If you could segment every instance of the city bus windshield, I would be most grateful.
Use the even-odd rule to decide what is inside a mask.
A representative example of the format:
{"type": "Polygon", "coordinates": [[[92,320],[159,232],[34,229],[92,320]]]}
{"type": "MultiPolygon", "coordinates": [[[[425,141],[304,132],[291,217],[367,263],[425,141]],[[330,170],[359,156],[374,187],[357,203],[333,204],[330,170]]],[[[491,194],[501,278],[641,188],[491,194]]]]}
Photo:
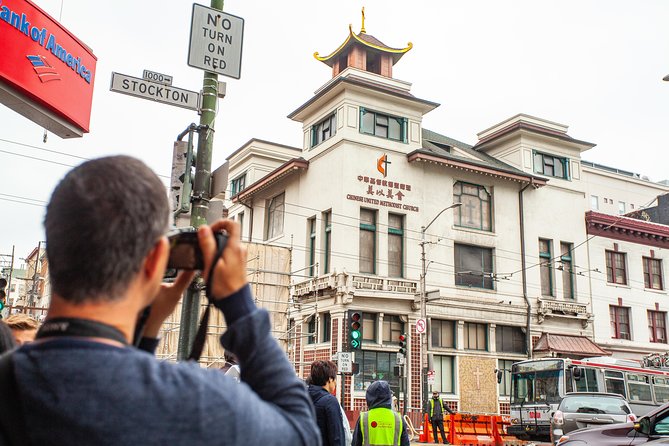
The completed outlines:
{"type": "Polygon", "coordinates": [[[552,360],[550,361],[542,361],[534,363],[514,364],[512,371],[512,387],[511,404],[529,404],[560,403],[560,390],[563,380],[563,362],[559,360],[552,360]]]}

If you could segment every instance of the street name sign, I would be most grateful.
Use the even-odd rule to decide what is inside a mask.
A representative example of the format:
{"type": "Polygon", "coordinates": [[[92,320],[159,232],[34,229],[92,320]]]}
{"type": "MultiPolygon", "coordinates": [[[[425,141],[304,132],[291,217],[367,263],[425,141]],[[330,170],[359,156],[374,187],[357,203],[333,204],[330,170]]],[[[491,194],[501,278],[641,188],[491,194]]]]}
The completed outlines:
{"type": "Polygon", "coordinates": [[[188,65],[196,68],[234,78],[239,80],[241,73],[241,65],[244,19],[221,11],[198,4],[193,4],[188,61],[188,65]]]}
{"type": "Polygon", "coordinates": [[[338,368],[340,372],[345,373],[352,373],[352,352],[339,352],[338,361],[338,368]]]}
{"type": "Polygon", "coordinates": [[[138,97],[197,111],[199,107],[199,93],[161,84],[138,78],[118,73],[112,72],[112,76],[110,89],[111,91],[138,97]]]}
{"type": "Polygon", "coordinates": [[[171,87],[173,79],[172,76],[155,72],[148,70],[143,70],[143,78],[150,81],[166,85],[171,87]]]}

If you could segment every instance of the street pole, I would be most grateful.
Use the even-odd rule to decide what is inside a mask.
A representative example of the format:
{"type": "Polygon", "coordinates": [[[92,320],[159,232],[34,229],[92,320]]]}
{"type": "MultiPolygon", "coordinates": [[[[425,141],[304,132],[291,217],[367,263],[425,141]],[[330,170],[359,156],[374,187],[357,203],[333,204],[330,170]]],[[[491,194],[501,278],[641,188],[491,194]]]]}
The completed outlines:
{"type": "MultiPolygon", "coordinates": [[[[203,81],[198,142],[195,176],[193,182],[193,187],[190,223],[195,229],[207,223],[207,215],[210,196],[211,166],[218,96],[218,74],[204,71],[203,81]]],[[[177,360],[185,360],[195,337],[200,306],[200,280],[190,285],[183,300],[177,356],[177,360]]],[[[224,2],[220,0],[211,0],[210,8],[222,11],[224,2]]]]}
{"type": "Polygon", "coordinates": [[[421,318],[426,322],[426,332],[421,335],[421,366],[420,368],[422,376],[421,385],[422,391],[421,408],[426,403],[428,396],[428,386],[427,382],[428,370],[428,350],[427,315],[426,302],[427,304],[426,283],[426,274],[427,270],[425,248],[426,241],[425,240],[425,233],[430,226],[434,223],[441,214],[447,210],[461,206],[463,203],[454,203],[443,209],[425,226],[421,227],[421,242],[419,243],[421,248],[421,271],[420,284],[421,288],[420,301],[421,318]]]}

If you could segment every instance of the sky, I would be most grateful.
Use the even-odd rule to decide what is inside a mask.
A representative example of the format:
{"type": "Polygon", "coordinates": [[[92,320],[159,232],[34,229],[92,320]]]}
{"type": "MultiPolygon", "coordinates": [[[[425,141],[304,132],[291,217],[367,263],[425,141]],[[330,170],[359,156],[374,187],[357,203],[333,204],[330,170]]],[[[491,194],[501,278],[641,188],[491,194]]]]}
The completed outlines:
{"type": "MultiPolygon", "coordinates": [[[[349,23],[357,33],[361,25],[361,8],[365,6],[365,30],[389,46],[403,49],[410,41],[414,46],[393,69],[393,77],[412,83],[412,94],[442,105],[424,117],[423,127],[474,145],[478,133],[520,112],[568,125],[571,137],[598,144],[582,155],[585,160],[632,171],[656,181],[669,179],[669,83],[661,80],[669,71],[669,2],[662,0],[627,1],[563,0],[416,0],[412,2],[392,0],[339,1],[291,0],[276,2],[256,0],[227,0],[223,11],[245,19],[241,79],[218,77],[227,83],[227,96],[219,102],[213,153],[213,170],[252,137],[300,148],[302,125],[285,117],[312,97],[314,92],[331,78],[331,69],[314,58],[312,53],[331,54],[347,37],[349,23]]],[[[17,263],[44,239],[43,222],[45,207],[56,184],[70,168],[86,159],[115,154],[138,156],[168,182],[174,139],[192,122],[200,122],[196,112],[109,91],[112,71],[140,78],[145,69],[173,76],[173,86],[194,91],[201,90],[203,72],[187,65],[192,2],[173,0],[119,0],[103,3],[87,0],[33,0],[92,49],[97,59],[90,132],[78,139],[62,139],[50,133],[43,143],[43,129],[0,104],[0,254],[10,254],[15,245],[17,263]]]]}

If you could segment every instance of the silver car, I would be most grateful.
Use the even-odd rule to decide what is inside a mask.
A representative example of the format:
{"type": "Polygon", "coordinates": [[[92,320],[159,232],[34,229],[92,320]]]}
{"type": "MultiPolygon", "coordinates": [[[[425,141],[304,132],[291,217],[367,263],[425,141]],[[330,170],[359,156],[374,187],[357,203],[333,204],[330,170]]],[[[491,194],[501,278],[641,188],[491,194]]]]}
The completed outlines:
{"type": "Polygon", "coordinates": [[[572,431],[579,429],[627,422],[636,420],[627,401],[619,394],[587,392],[575,392],[566,394],[556,411],[552,414],[550,432],[552,444],[556,444],[562,436],[572,431]]]}

